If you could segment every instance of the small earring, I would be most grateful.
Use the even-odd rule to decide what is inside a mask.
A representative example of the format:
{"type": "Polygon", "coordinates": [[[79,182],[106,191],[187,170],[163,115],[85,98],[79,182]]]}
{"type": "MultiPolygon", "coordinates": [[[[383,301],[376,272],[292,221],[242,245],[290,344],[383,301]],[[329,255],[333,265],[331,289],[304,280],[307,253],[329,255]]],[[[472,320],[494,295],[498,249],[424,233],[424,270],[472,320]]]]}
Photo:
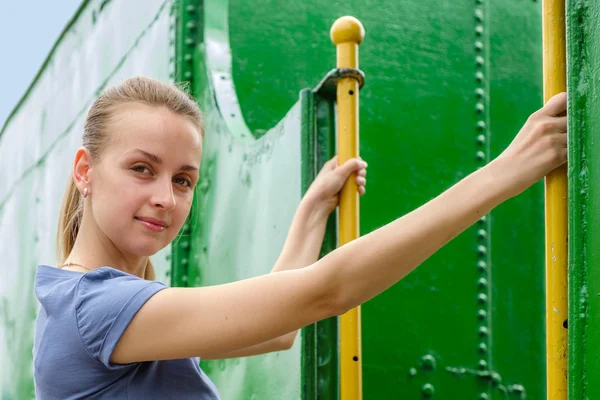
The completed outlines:
{"type": "Polygon", "coordinates": [[[84,198],[86,198],[88,194],[88,188],[86,188],[88,187],[84,188],[83,195],[84,198]]]}

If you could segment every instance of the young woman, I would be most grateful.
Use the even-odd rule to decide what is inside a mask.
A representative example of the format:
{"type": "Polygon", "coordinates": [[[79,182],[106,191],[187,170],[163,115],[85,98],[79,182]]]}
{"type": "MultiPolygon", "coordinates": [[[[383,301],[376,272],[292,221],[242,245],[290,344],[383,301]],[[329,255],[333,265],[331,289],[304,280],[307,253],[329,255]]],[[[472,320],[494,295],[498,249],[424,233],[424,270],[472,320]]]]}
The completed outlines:
{"type": "Polygon", "coordinates": [[[36,394],[39,399],[104,398],[172,398],[219,399],[217,390],[198,366],[198,358],[237,357],[290,348],[297,329],[324,318],[339,315],[381,293],[407,275],[425,259],[497,205],[518,194],[567,161],[566,94],[557,95],[530,117],[511,144],[499,157],[415,211],[336,250],[317,261],[328,214],[335,209],[343,182],[354,173],[361,195],[366,187],[366,163],[355,158],[338,167],[335,159],[328,162],[309,189],[296,212],[288,238],[273,273],[233,283],[210,287],[188,288],[169,288],[154,279],[149,257],[168,245],[177,235],[191,208],[194,187],[198,182],[204,132],[198,107],[181,90],[151,79],[136,77],[106,91],[96,100],[88,114],[81,147],[75,156],[72,178],[66,192],[58,233],[60,268],[41,265],[37,270],[35,289],[42,306],[36,324],[34,348],[34,373],[36,394]]]}

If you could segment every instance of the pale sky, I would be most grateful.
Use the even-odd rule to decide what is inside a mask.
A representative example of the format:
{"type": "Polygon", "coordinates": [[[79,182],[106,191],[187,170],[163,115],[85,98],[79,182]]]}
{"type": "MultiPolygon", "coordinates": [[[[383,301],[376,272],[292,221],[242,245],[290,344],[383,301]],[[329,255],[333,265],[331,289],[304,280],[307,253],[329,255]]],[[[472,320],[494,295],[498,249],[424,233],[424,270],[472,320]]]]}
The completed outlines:
{"type": "Polygon", "coordinates": [[[82,0],[31,0],[27,1],[15,0],[0,0],[0,129],[2,128],[9,114],[25,92],[35,76],[58,37],[69,20],[75,13],[82,0]]]}

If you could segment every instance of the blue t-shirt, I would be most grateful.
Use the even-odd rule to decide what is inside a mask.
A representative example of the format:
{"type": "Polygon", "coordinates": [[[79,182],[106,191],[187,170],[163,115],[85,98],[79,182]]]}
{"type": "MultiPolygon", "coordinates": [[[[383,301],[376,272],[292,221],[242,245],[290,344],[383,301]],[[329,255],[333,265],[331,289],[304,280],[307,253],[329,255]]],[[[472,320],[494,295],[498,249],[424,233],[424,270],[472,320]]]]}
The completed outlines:
{"type": "Polygon", "coordinates": [[[41,305],[36,322],[33,351],[34,363],[34,378],[36,398],[40,400],[53,399],[188,399],[219,400],[219,395],[215,386],[199,367],[199,358],[180,359],[122,364],[114,364],[110,362],[111,355],[118,341],[135,314],[149,298],[167,286],[159,282],[146,280],[110,267],[104,267],[85,273],[39,265],[35,280],[35,293],[41,305]]]}

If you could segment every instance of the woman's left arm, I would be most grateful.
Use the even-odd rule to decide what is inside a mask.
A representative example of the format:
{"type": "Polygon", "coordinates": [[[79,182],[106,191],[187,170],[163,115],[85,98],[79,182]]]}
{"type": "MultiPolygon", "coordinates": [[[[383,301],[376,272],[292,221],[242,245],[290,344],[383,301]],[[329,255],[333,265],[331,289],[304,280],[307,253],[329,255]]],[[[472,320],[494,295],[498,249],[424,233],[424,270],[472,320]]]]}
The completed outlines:
{"type": "MultiPolygon", "coordinates": [[[[345,181],[351,174],[356,173],[356,182],[360,196],[365,193],[366,179],[366,163],[359,159],[351,159],[341,166],[337,166],[337,161],[335,157],[327,162],[310,187],[301,202],[295,214],[280,256],[271,272],[290,270],[306,267],[317,261],[320,253],[329,214],[336,208],[339,202],[339,193],[345,181]]],[[[245,357],[290,349],[293,345],[298,331],[294,331],[263,343],[213,357],[209,359],[219,359],[245,357]]]]}

